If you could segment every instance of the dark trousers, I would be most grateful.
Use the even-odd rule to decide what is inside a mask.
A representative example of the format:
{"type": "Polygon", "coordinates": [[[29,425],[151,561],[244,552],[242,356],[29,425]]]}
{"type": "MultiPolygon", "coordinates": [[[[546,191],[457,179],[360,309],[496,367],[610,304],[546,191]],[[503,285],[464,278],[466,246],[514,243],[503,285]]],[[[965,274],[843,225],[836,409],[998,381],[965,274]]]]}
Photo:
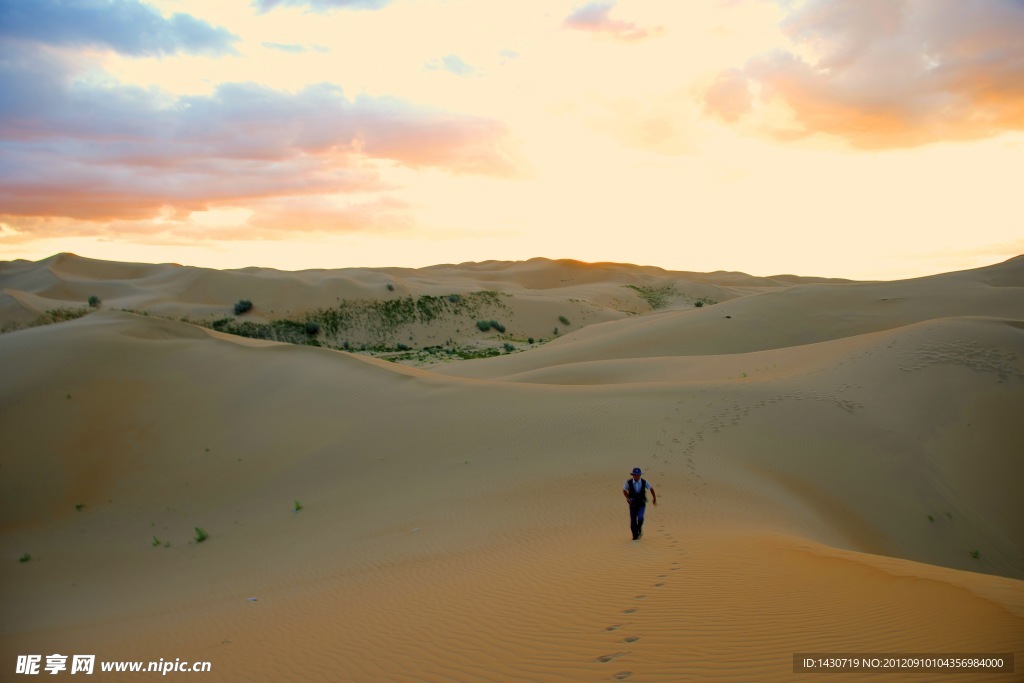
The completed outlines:
{"type": "Polygon", "coordinates": [[[634,505],[630,504],[629,508],[630,512],[630,523],[632,534],[634,539],[638,538],[642,532],[642,528],[644,520],[645,505],[634,505]]]}

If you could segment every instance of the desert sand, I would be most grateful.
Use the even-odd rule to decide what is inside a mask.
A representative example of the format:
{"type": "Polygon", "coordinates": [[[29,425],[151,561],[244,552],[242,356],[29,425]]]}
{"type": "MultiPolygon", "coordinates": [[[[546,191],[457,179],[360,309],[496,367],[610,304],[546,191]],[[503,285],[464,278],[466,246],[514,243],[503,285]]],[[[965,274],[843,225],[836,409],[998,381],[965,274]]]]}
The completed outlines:
{"type": "MultiPolygon", "coordinates": [[[[1016,673],[956,673],[956,681],[1020,681],[1024,667],[1024,257],[979,269],[895,282],[852,282],[813,277],[673,272],[650,267],[543,260],[397,268],[286,272],[255,268],[234,271],[96,261],[64,253],[40,262],[0,262],[0,514],[0,648],[6,681],[19,654],[94,654],[101,660],[210,661],[210,673],[170,674],[171,681],[791,681],[794,653],[1015,653],[1016,673]],[[362,306],[344,327],[318,327],[300,344],[244,337],[208,328],[217,320],[310,322],[353,300],[362,306]],[[631,540],[621,487],[637,465],[659,494],[640,541],[631,540]],[[383,326],[387,301],[435,306],[383,326]],[[93,312],[65,322],[35,325],[57,309],[93,312]],[[495,357],[459,361],[452,349],[494,349],[495,357]],[[506,330],[479,329],[476,319],[501,321],[506,330]],[[236,317],[231,305],[245,298],[253,311],[236,317]],[[375,347],[374,356],[339,349],[375,347]]],[[[811,680],[947,680],[944,674],[886,672],[808,676],[811,680]]],[[[140,680],[146,673],[96,674],[98,680],[140,680]]]]}

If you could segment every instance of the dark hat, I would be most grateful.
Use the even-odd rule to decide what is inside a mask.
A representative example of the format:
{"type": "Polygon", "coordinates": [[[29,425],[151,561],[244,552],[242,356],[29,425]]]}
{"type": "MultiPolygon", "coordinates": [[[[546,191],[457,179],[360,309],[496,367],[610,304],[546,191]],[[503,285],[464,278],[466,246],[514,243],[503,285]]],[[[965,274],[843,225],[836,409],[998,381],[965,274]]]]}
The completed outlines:
{"type": "Polygon", "coordinates": [[[634,475],[640,475],[643,473],[642,472],[641,468],[637,467],[633,468],[632,473],[634,475]]]}

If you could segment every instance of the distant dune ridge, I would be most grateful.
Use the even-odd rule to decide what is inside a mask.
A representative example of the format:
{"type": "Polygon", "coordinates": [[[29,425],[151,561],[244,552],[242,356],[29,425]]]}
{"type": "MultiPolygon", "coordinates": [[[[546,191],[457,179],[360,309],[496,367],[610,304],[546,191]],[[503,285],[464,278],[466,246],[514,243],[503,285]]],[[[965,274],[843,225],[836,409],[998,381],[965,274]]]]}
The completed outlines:
{"type": "MultiPolygon", "coordinates": [[[[957,674],[956,680],[1020,681],[1024,647],[1024,257],[978,269],[890,283],[672,272],[650,267],[544,260],[378,269],[217,271],[183,266],[113,263],[60,254],[40,262],[0,262],[0,453],[0,650],[7,667],[21,654],[92,653],[103,659],[211,660],[207,681],[791,680],[793,653],[1016,653],[1016,674],[957,674]],[[313,322],[361,302],[343,330],[318,329],[296,345],[208,330],[214,320],[313,322]],[[637,464],[659,492],[641,541],[631,541],[621,485],[637,464]],[[494,348],[499,357],[458,361],[450,354],[406,358],[389,347],[494,348]],[[356,343],[380,343],[379,358],[336,350],[344,336],[356,343]],[[94,311],[60,324],[40,324],[51,310],[94,311]],[[413,313],[386,327],[379,316],[404,303],[413,313]],[[507,328],[482,330],[474,324],[484,314],[507,328]],[[244,298],[254,310],[236,317],[231,307],[244,298]]],[[[896,678],[934,681],[934,673],[896,678]]]]}
{"type": "Polygon", "coordinates": [[[506,333],[524,343],[528,338],[549,339],[587,324],[620,319],[659,308],[691,307],[698,302],[716,302],[819,278],[761,278],[738,273],[690,273],[621,264],[587,264],[575,261],[536,259],[525,262],[491,262],[433,266],[428,268],[357,268],[288,272],[258,267],[224,271],[165,264],[157,265],[102,262],[65,253],[37,262],[14,261],[0,264],[0,323],[10,328],[31,323],[49,310],[86,307],[90,297],[98,297],[105,310],[133,310],[173,318],[208,322],[233,316],[233,305],[242,299],[254,302],[254,308],[243,320],[264,323],[282,319],[301,321],[314,318],[325,323],[321,341],[339,347],[343,341],[389,347],[476,343],[485,338],[475,326],[477,319],[496,320],[509,328],[506,333]],[[411,304],[430,298],[447,309],[438,319],[394,320],[395,305],[408,300],[411,304]],[[322,312],[328,309],[355,317],[353,329],[329,335],[322,312]],[[474,307],[473,297],[484,292],[495,295],[474,307]]]}

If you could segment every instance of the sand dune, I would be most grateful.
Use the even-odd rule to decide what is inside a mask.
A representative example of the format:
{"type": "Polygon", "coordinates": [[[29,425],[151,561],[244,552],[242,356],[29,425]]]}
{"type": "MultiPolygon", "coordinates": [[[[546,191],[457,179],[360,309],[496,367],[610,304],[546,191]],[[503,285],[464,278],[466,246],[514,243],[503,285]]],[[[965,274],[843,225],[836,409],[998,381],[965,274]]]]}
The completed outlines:
{"type": "Polygon", "coordinates": [[[784,276],[777,280],[738,273],[688,273],[622,264],[586,264],[574,261],[539,259],[523,262],[491,262],[436,266],[420,269],[392,268],[359,268],[289,272],[260,268],[221,271],[168,264],[161,265],[109,263],[62,253],[35,263],[19,261],[0,264],[0,325],[25,325],[52,309],[85,308],[90,297],[99,297],[104,309],[145,312],[169,318],[212,321],[233,315],[232,306],[242,298],[255,304],[245,319],[264,322],[281,319],[303,320],[320,310],[335,307],[340,301],[386,303],[411,298],[494,292],[498,298],[488,306],[427,324],[386,325],[378,335],[359,328],[339,335],[354,343],[424,346],[452,341],[455,345],[494,337],[480,332],[474,325],[477,318],[500,318],[508,328],[507,337],[521,344],[529,338],[549,338],[595,322],[617,320],[651,310],[652,295],[658,307],[692,307],[695,301],[722,301],[756,292],[791,286],[795,282],[822,280],[784,276]]]}
{"type": "Polygon", "coordinates": [[[437,370],[450,374],[494,378],[567,363],[618,358],[639,358],[732,354],[798,346],[890,329],[939,318],[974,316],[1019,318],[1022,310],[1021,295],[1024,288],[1024,256],[997,266],[906,281],[874,283],[811,284],[734,298],[714,306],[662,312],[613,324],[593,325],[555,341],[534,353],[515,355],[483,363],[467,363],[437,370]]]}
{"type": "MultiPolygon", "coordinates": [[[[73,321],[0,334],[0,435],[0,525],[1,654],[96,653],[101,659],[211,660],[206,680],[642,681],[791,679],[794,652],[1015,652],[1017,674],[957,674],[957,680],[1017,681],[1024,658],[1024,460],[1024,258],[974,271],[892,283],[840,283],[711,275],[719,284],[627,266],[547,262],[462,264],[409,271],[203,271],[168,265],[108,264],[64,256],[45,264],[8,263],[1,267],[6,322],[56,301],[132,301],[150,316],[104,309],[73,321]],[[423,369],[327,349],[247,339],[156,316],[158,312],[223,307],[247,292],[284,310],[386,286],[418,295],[490,288],[512,294],[518,316],[541,320],[579,296],[578,306],[607,312],[608,319],[526,352],[423,369]],[[696,309],[682,297],[666,310],[635,315],[605,305],[625,292],[623,276],[722,288],[729,300],[696,309]],[[620,487],[634,464],[643,467],[660,495],[641,542],[630,541],[620,487]]],[[[934,680],[935,674],[914,674],[897,680],[934,680]]],[[[890,671],[857,679],[895,680],[890,671]]]]}

